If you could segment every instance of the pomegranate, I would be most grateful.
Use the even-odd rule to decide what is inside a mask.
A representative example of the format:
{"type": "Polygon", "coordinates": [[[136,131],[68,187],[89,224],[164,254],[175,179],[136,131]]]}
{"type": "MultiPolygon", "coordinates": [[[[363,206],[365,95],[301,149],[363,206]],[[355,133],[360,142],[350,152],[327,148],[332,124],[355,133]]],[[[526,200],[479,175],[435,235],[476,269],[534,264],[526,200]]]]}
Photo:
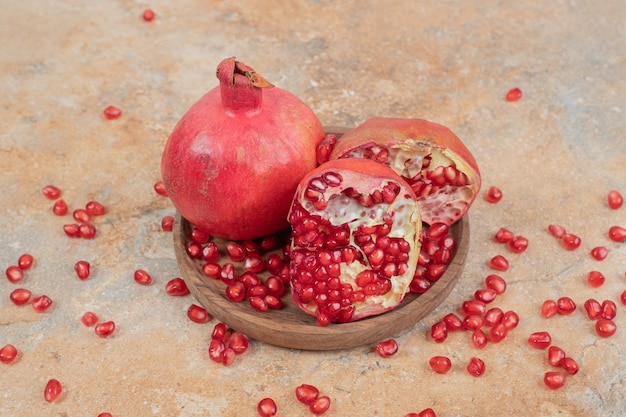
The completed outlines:
{"type": "Polygon", "coordinates": [[[351,321],[385,312],[398,305],[402,300],[414,275],[420,248],[419,233],[422,227],[415,195],[406,182],[386,166],[366,159],[349,158],[329,161],[309,173],[299,184],[289,215],[292,231],[290,273],[292,295],[297,305],[307,313],[316,316],[319,324],[351,321]]]}
{"type": "Polygon", "coordinates": [[[355,157],[371,159],[389,166],[406,180],[417,196],[422,220],[428,224],[440,222],[450,225],[462,217],[467,211],[479,192],[481,181],[479,170],[473,156],[460,139],[446,127],[432,122],[420,119],[372,118],[355,128],[345,133],[337,142],[331,154],[331,159],[355,157]]]}
{"type": "Polygon", "coordinates": [[[291,93],[275,87],[248,66],[232,58],[226,58],[217,66],[217,76],[221,85],[212,89],[191,107],[174,128],[165,146],[161,167],[164,186],[173,204],[185,219],[210,235],[233,240],[251,239],[267,235],[288,227],[287,216],[292,198],[300,179],[316,166],[316,147],[324,137],[324,131],[320,121],[308,106],[291,93]]]}

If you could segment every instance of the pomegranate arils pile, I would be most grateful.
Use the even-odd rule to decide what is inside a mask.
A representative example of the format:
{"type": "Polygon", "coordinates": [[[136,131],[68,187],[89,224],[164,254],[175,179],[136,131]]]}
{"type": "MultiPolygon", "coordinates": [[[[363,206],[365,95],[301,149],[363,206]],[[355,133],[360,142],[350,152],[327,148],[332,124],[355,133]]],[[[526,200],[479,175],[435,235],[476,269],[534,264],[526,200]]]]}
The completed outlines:
{"type": "Polygon", "coordinates": [[[247,338],[244,334],[228,329],[224,323],[217,323],[214,327],[208,349],[209,358],[216,362],[221,363],[225,366],[230,366],[235,359],[235,355],[243,354],[249,348],[249,342],[247,338]]]}

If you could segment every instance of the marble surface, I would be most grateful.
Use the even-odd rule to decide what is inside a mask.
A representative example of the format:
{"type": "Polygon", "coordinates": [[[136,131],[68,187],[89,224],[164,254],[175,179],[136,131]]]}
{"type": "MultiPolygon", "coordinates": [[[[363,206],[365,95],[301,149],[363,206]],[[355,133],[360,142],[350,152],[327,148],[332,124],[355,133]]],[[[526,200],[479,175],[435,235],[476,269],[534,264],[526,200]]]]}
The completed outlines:
{"type": "Polygon", "coordinates": [[[622,1],[412,1],[378,2],[370,0],[155,1],[1,1],[0,21],[0,237],[0,267],[14,265],[21,254],[32,253],[36,262],[18,285],[0,279],[0,347],[10,342],[21,352],[14,364],[0,364],[0,416],[94,416],[106,411],[115,416],[254,416],[257,402],[268,395],[277,401],[281,417],[311,415],[294,397],[295,386],[312,383],[333,400],[328,416],[400,416],[432,407],[439,416],[620,416],[626,408],[626,307],[618,301],[626,286],[626,246],[607,239],[608,227],[626,224],[626,207],[610,211],[605,198],[611,188],[626,194],[626,126],[625,117],[626,7],[622,1]],[[367,346],[335,352],[295,351],[253,341],[248,352],[227,368],[208,360],[207,348],[214,321],[202,325],[189,322],[185,313],[194,298],[166,296],[164,283],[179,275],[170,234],[160,230],[161,217],[175,213],[169,201],[155,194],[151,186],[160,179],[160,155],[170,130],[190,105],[218,82],[213,75],[218,61],[235,55],[275,84],[303,98],[327,125],[354,126],[370,116],[420,117],[447,125],[463,139],[479,162],[485,187],[500,186],[505,198],[495,206],[484,201],[484,190],[470,212],[471,244],[464,275],[448,299],[429,316],[395,336],[401,348],[396,356],[382,360],[367,346]],[[429,327],[472,295],[491,271],[487,261],[496,254],[506,255],[512,267],[503,273],[509,288],[493,305],[520,313],[521,323],[503,342],[476,350],[465,332],[452,334],[442,345],[429,340],[429,327]],[[61,227],[72,220],[52,215],[51,204],[40,192],[47,183],[58,186],[72,209],[94,198],[107,206],[108,214],[94,220],[99,232],[94,241],[68,239],[61,227]],[[545,352],[530,348],[525,341],[532,332],[546,330],[581,368],[559,391],[547,390],[541,379],[549,367],[545,352]],[[581,308],[588,298],[617,301],[616,335],[600,339],[581,308]],[[49,311],[36,314],[30,305],[15,307],[8,294],[20,286],[54,300],[49,311]],[[579,305],[572,315],[543,319],[538,312],[542,301],[568,295],[579,305]],[[501,226],[530,239],[528,251],[514,255],[491,238],[501,226]],[[87,309],[118,325],[113,336],[102,340],[79,320],[87,309]],[[545,230],[550,223],[560,224],[583,238],[579,250],[568,252],[545,230]],[[441,354],[450,356],[454,368],[446,375],[435,375],[428,366],[428,358],[441,354]],[[48,379],[57,378],[65,389],[56,403],[45,403],[42,392],[48,379]],[[464,371],[471,356],[482,357],[488,370],[478,379],[464,371]],[[82,258],[92,263],[92,276],[86,281],[77,280],[72,265],[82,258]],[[606,275],[606,283],[598,289],[585,284],[585,275],[594,268],[606,275]],[[138,286],[131,277],[137,267],[152,273],[153,286],[138,286]],[[123,110],[120,120],[106,121],[101,111],[110,104],[123,110]],[[600,244],[610,249],[604,262],[593,261],[588,252],[600,244]],[[513,104],[503,98],[512,86],[522,88],[523,98],[513,104]],[[157,13],[152,23],[141,20],[146,7],[157,13]]]}

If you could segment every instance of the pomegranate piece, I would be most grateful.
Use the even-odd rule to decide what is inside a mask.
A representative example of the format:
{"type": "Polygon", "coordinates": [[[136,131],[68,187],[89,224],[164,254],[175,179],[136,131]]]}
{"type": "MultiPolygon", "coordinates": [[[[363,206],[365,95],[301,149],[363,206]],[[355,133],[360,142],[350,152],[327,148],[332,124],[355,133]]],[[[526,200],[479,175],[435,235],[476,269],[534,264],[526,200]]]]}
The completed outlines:
{"type": "Polygon", "coordinates": [[[1,348],[0,349],[0,362],[7,364],[14,362],[18,355],[18,351],[16,347],[11,344],[7,344],[1,348]]]}
{"type": "Polygon", "coordinates": [[[58,199],[61,196],[62,192],[59,188],[53,185],[48,185],[44,187],[43,186],[42,193],[47,199],[54,200],[58,199]]]}
{"type": "Polygon", "coordinates": [[[312,385],[306,384],[302,384],[296,388],[295,393],[296,397],[298,401],[307,405],[311,405],[318,398],[320,393],[318,388],[312,385]]]}
{"type": "Polygon", "coordinates": [[[593,270],[588,273],[586,279],[588,284],[591,286],[596,288],[602,286],[605,282],[605,277],[601,272],[593,270]]]}
{"type": "Polygon", "coordinates": [[[564,358],[565,360],[566,355],[565,351],[559,347],[554,345],[548,347],[548,363],[553,366],[560,366],[563,360],[564,358]]]}
{"type": "Polygon", "coordinates": [[[18,306],[23,305],[29,302],[31,297],[31,291],[27,289],[21,288],[17,288],[10,293],[9,297],[12,302],[16,305],[18,306]]]}
{"type": "Polygon", "coordinates": [[[81,321],[85,326],[90,327],[97,323],[98,321],[98,316],[94,313],[90,311],[86,311],[81,318],[81,321]]]}
{"type": "Polygon", "coordinates": [[[22,254],[18,259],[18,265],[19,269],[24,270],[22,271],[27,270],[31,268],[33,264],[34,260],[33,256],[29,254],[22,254]]]}
{"type": "Polygon", "coordinates": [[[541,313],[542,317],[547,318],[553,317],[554,316],[559,313],[558,312],[558,306],[556,301],[554,300],[545,300],[542,304],[541,309],[541,313]]]}
{"type": "Polygon", "coordinates": [[[146,9],[143,13],[142,16],[143,20],[147,22],[149,22],[153,21],[155,17],[155,13],[150,9],[146,9]]]}
{"type": "Polygon", "coordinates": [[[610,337],[616,332],[617,328],[616,324],[613,320],[601,318],[596,321],[595,329],[598,336],[605,338],[610,337]]]}
{"type": "Polygon", "coordinates": [[[569,233],[565,233],[561,238],[561,242],[563,247],[568,250],[572,251],[578,248],[581,244],[581,238],[576,235],[569,233]]]}
{"type": "Polygon", "coordinates": [[[494,204],[499,202],[502,198],[503,197],[502,192],[498,187],[492,186],[490,186],[485,195],[485,200],[490,203],[494,204]]]}
{"type": "Polygon", "coordinates": [[[20,281],[24,278],[24,274],[22,269],[19,268],[19,266],[12,265],[12,266],[7,267],[6,271],[5,269],[5,274],[10,283],[16,283],[20,281]]]}
{"type": "Polygon", "coordinates": [[[561,297],[556,301],[557,305],[557,310],[559,314],[564,315],[568,315],[572,313],[576,310],[576,305],[574,301],[569,297],[561,297]]]}
{"type": "Polygon", "coordinates": [[[116,328],[115,322],[111,321],[106,321],[108,322],[97,323],[94,329],[95,333],[97,336],[104,338],[111,336],[114,332],[116,328]]]}
{"type": "Polygon", "coordinates": [[[467,372],[471,375],[475,377],[479,377],[483,375],[485,371],[485,364],[483,360],[477,357],[472,357],[469,362],[466,368],[467,372]]]}
{"type": "Polygon", "coordinates": [[[74,268],[75,271],[77,276],[80,280],[86,280],[90,275],[90,263],[86,261],[82,260],[75,263],[74,268]]]}
{"type": "Polygon", "coordinates": [[[184,296],[189,294],[189,290],[186,284],[182,278],[178,277],[172,279],[166,283],[166,293],[171,296],[184,296]]]}
{"type": "Polygon", "coordinates": [[[61,383],[56,379],[50,379],[47,383],[44,390],[44,400],[50,403],[56,401],[61,394],[63,390],[61,383]]]}
{"type": "Polygon", "coordinates": [[[206,309],[200,306],[195,304],[191,304],[187,311],[187,317],[193,322],[201,324],[208,322],[211,318],[206,309]]]}
{"type": "Polygon", "coordinates": [[[511,88],[506,94],[504,99],[508,102],[514,102],[520,100],[522,96],[522,90],[516,87],[515,88],[511,88]]]}
{"type": "Polygon", "coordinates": [[[461,140],[449,128],[426,120],[418,119],[384,118],[379,117],[367,120],[362,124],[346,133],[339,139],[331,155],[331,159],[344,158],[361,158],[370,159],[390,167],[408,183],[417,196],[420,213],[424,222],[431,225],[438,222],[450,225],[458,220],[466,213],[478,194],[481,184],[480,173],[474,157],[461,140]]]}
{"type": "Polygon", "coordinates": [[[610,209],[616,210],[622,207],[624,201],[622,195],[616,190],[611,190],[608,192],[607,199],[608,205],[610,209]]]}
{"type": "Polygon", "coordinates": [[[620,226],[613,226],[609,228],[609,230],[608,235],[611,240],[619,243],[622,242],[626,241],[626,228],[624,228],[620,226]]]}
{"type": "Polygon", "coordinates": [[[552,340],[551,336],[548,332],[544,331],[535,332],[530,335],[528,339],[528,344],[532,347],[538,349],[544,349],[548,348],[551,344],[552,340]]]}
{"type": "Polygon", "coordinates": [[[108,106],[104,109],[103,113],[106,119],[111,120],[117,119],[122,116],[122,111],[118,108],[112,105],[108,106]]]}
{"type": "Polygon", "coordinates": [[[150,285],[152,282],[152,278],[150,274],[146,271],[142,269],[139,269],[134,272],[133,277],[135,282],[141,285],[150,285]]]}
{"type": "Polygon", "coordinates": [[[560,388],[565,385],[566,379],[565,375],[563,373],[556,371],[549,371],[544,374],[544,384],[549,388],[554,390],[560,388]]]}
{"type": "Polygon", "coordinates": [[[259,415],[263,417],[269,417],[277,415],[277,406],[275,402],[272,398],[262,398],[257,405],[257,410],[259,415]]]}
{"type": "Polygon", "coordinates": [[[43,312],[49,309],[53,302],[46,294],[42,295],[32,299],[32,305],[35,311],[38,312],[43,312]]]}
{"type": "Polygon", "coordinates": [[[443,374],[447,373],[452,367],[451,361],[448,357],[444,356],[434,356],[430,358],[429,363],[430,366],[436,373],[443,374]]]}
{"type": "Polygon", "coordinates": [[[52,209],[53,213],[58,216],[63,216],[67,214],[69,210],[69,208],[67,204],[64,199],[60,199],[54,202],[52,209]]]}
{"type": "Polygon", "coordinates": [[[325,413],[330,408],[331,402],[330,398],[327,396],[320,396],[309,405],[310,412],[316,415],[320,415],[325,413]]]}
{"type": "Polygon", "coordinates": [[[504,256],[500,255],[497,255],[492,258],[491,259],[489,263],[490,267],[496,270],[501,271],[507,271],[509,267],[509,263],[508,261],[504,256]]]}
{"type": "Polygon", "coordinates": [[[384,358],[390,357],[396,354],[398,350],[398,345],[395,339],[389,339],[388,340],[379,342],[377,344],[375,350],[378,355],[384,358]]]}
{"type": "Polygon", "coordinates": [[[420,236],[421,223],[415,195],[409,186],[388,167],[367,159],[352,158],[329,161],[307,174],[298,186],[288,218],[292,228],[290,275],[292,295],[297,305],[308,314],[315,315],[320,323],[352,321],[385,312],[400,304],[413,278],[420,250],[420,236]],[[341,299],[333,300],[331,282],[340,291],[341,299]]]}

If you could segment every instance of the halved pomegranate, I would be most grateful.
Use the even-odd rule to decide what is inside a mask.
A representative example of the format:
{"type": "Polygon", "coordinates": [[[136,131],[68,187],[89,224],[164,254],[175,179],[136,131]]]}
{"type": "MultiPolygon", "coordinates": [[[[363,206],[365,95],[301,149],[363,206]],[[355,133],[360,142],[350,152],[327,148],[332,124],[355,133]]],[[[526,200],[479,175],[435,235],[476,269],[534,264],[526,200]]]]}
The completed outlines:
{"type": "Polygon", "coordinates": [[[473,156],[461,140],[449,129],[441,125],[422,119],[380,118],[372,118],[355,128],[345,133],[338,141],[331,154],[331,159],[346,158],[362,158],[371,159],[388,166],[405,179],[417,196],[422,220],[428,224],[440,222],[450,225],[460,219],[467,211],[479,192],[481,184],[480,172],[473,156]]]}
{"type": "Polygon", "coordinates": [[[421,222],[415,195],[408,184],[388,167],[370,160],[352,158],[328,161],[312,171],[299,183],[288,218],[292,228],[290,273],[292,295],[297,305],[308,314],[315,315],[320,325],[327,325],[331,322],[349,322],[388,311],[401,302],[413,277],[419,255],[421,222]]]}

